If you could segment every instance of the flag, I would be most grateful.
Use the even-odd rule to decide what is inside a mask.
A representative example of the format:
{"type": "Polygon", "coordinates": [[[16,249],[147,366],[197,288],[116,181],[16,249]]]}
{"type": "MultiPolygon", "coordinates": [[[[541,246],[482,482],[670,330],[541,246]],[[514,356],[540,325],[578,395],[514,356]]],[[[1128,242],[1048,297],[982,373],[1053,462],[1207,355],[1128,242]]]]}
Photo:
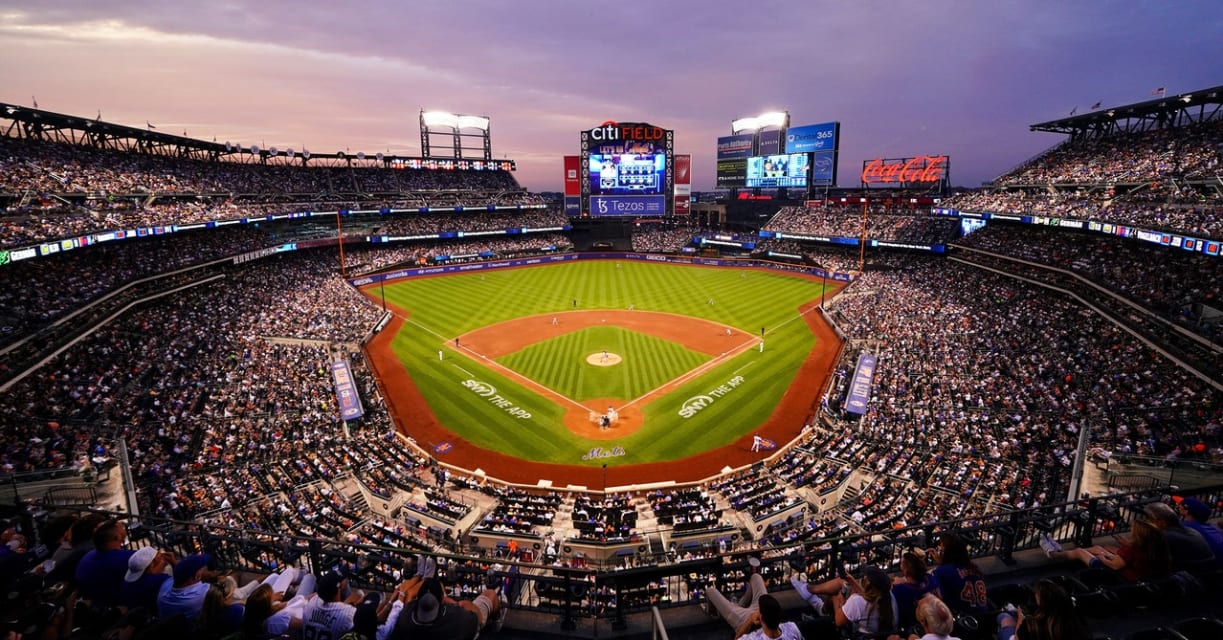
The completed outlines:
{"type": "Polygon", "coordinates": [[[148,129],[152,130],[156,129],[156,126],[146,121],[146,125],[148,129]]]}
{"type": "Polygon", "coordinates": [[[102,115],[100,110],[98,110],[97,115],[95,121],[100,121],[102,115]]]}
{"type": "Polygon", "coordinates": [[[1073,108],[1069,115],[1072,116],[1074,116],[1077,112],[1077,106],[1074,108],[1073,108]]]}
{"type": "Polygon", "coordinates": [[[1155,95],[1164,96],[1166,92],[1166,87],[1161,86],[1153,90],[1150,95],[1154,96],[1155,95]]]}
{"type": "Polygon", "coordinates": [[[36,97],[32,96],[32,100],[33,106],[36,109],[40,108],[39,107],[36,97]]]}
{"type": "Polygon", "coordinates": [[[1093,110],[1100,108],[1102,104],[1102,101],[1097,101],[1097,102],[1093,104],[1090,108],[1093,110]]]}

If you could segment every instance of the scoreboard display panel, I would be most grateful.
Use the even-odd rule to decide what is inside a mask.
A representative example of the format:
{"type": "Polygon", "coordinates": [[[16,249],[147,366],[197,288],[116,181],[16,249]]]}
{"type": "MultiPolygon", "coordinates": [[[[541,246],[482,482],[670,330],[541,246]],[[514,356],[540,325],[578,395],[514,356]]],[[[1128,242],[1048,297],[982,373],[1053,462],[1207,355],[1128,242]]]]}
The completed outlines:
{"type": "Polygon", "coordinates": [[[589,154],[589,183],[591,195],[662,195],[666,166],[666,154],[626,154],[589,154]]]}
{"type": "Polygon", "coordinates": [[[746,176],[746,188],[806,188],[808,184],[810,170],[809,155],[800,153],[751,157],[747,159],[746,176]]]}

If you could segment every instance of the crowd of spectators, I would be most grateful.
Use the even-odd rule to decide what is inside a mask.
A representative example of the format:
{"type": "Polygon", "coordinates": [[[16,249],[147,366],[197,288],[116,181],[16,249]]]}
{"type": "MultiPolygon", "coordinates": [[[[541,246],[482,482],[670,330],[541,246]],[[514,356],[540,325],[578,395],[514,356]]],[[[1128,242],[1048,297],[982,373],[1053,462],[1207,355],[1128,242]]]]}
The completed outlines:
{"type": "Polygon", "coordinates": [[[78,192],[107,195],[178,193],[202,194],[221,193],[237,194],[284,193],[403,193],[427,191],[480,189],[490,191],[522,190],[511,174],[505,171],[461,171],[398,169],[370,166],[321,166],[305,164],[265,164],[187,159],[173,156],[12,137],[0,137],[0,193],[64,194],[78,192]]]}
{"type": "Polygon", "coordinates": [[[487,206],[541,205],[541,197],[525,192],[506,171],[399,170],[369,167],[313,167],[212,162],[0,136],[0,247],[15,247],[104,231],[191,224],[302,211],[375,210],[384,208],[461,207],[481,209],[487,206]]]}
{"type": "Polygon", "coordinates": [[[991,224],[962,239],[958,244],[1046,265],[1075,273],[1164,317],[1216,340],[1219,335],[1219,324],[1201,324],[1202,317],[1194,305],[1207,305],[1214,308],[1223,307],[1223,261],[1200,253],[1180,251],[1134,239],[1127,240],[1087,233],[1074,233],[1059,229],[1001,224],[991,224]]]}
{"type": "Polygon", "coordinates": [[[693,238],[700,233],[692,228],[655,228],[651,226],[635,229],[631,239],[633,251],[655,253],[680,253],[683,249],[692,245],[693,238]]]}
{"type": "Polygon", "coordinates": [[[1130,183],[1149,182],[1174,177],[1193,179],[1218,175],[1221,165],[1220,149],[1223,144],[1223,120],[1215,120],[1176,127],[1166,127],[1146,131],[1118,132],[1100,136],[1072,138],[997,179],[995,184],[1004,185],[1130,183]]]}
{"type": "MultiPolygon", "coordinates": [[[[830,303],[835,321],[859,348],[849,350],[834,378],[833,409],[838,409],[860,348],[879,357],[869,409],[861,420],[841,418],[836,442],[826,443],[828,456],[890,475],[870,495],[871,502],[905,500],[901,524],[971,516],[999,506],[1026,508],[1056,501],[1063,497],[1080,430],[1090,428],[1096,441],[1131,452],[1161,456],[1175,452],[1223,461],[1219,430],[1222,406],[1216,391],[1101,317],[1064,299],[990,273],[926,258],[894,256],[886,260],[890,268],[869,269],[854,286],[859,293],[830,303]],[[897,456],[912,457],[905,465],[897,456]]],[[[863,501],[846,511],[860,510],[868,522],[870,505],[863,501]]]]}
{"type": "MultiPolygon", "coordinates": [[[[959,235],[959,221],[916,211],[912,208],[881,204],[871,204],[867,206],[866,225],[866,238],[894,242],[929,244],[940,244],[950,241],[959,235]]],[[[831,237],[843,237],[858,238],[862,233],[863,215],[861,205],[828,203],[817,206],[784,206],[762,228],[767,231],[831,237]]]]}
{"type": "Polygon", "coordinates": [[[1043,190],[1001,190],[966,193],[946,199],[940,206],[964,211],[1074,219],[1179,233],[1206,238],[1223,238],[1223,201],[1217,194],[1211,196],[1199,191],[1152,188],[1130,195],[1116,196],[1081,193],[1049,193],[1043,190]]]}

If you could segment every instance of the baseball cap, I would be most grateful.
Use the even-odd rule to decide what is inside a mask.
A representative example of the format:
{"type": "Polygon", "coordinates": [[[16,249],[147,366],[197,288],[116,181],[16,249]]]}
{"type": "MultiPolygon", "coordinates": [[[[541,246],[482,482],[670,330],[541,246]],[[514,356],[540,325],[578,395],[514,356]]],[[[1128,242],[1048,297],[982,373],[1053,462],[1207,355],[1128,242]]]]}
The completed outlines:
{"type": "Polygon", "coordinates": [[[1187,513],[1199,522],[1205,522],[1210,518],[1211,510],[1207,505],[1197,498],[1193,497],[1187,497],[1181,502],[1181,506],[1185,509],[1187,513]]]}
{"type": "Polygon", "coordinates": [[[128,560],[128,570],[125,575],[124,580],[127,582],[134,582],[140,579],[144,572],[155,558],[158,552],[153,546],[146,546],[136,551],[128,560]]]}
{"type": "Polygon", "coordinates": [[[212,555],[205,553],[200,553],[185,557],[178,561],[174,568],[173,577],[175,583],[183,583],[188,582],[193,579],[200,570],[206,568],[213,560],[212,555]]]}
{"type": "Polygon", "coordinates": [[[413,615],[416,622],[422,624],[428,624],[432,623],[437,619],[440,608],[440,603],[436,596],[431,593],[427,593],[418,599],[417,605],[413,615]]]}

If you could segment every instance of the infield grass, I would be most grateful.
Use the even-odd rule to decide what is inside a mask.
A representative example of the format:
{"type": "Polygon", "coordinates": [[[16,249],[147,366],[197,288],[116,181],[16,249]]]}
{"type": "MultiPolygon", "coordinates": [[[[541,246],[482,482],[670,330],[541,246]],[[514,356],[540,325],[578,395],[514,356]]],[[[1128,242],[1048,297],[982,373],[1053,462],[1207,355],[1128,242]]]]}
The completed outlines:
{"type": "Polygon", "coordinates": [[[545,386],[577,400],[599,398],[632,400],[711,359],[710,357],[663,339],[616,327],[599,326],[580,330],[532,345],[497,359],[500,363],[545,386]],[[587,356],[605,351],[620,356],[623,361],[611,366],[601,366],[587,362],[587,356]]]}
{"type": "MultiPolygon", "coordinates": [[[[809,279],[760,270],[687,266],[636,261],[583,260],[543,266],[404,280],[385,286],[386,299],[411,314],[391,345],[439,419],[452,430],[478,446],[530,460],[568,464],[618,465],[678,459],[730,443],[766,420],[816,343],[797,307],[820,297],[821,283],[809,279]],[[476,362],[448,352],[441,362],[436,354],[460,334],[512,318],[578,309],[627,309],[630,304],[639,310],[659,311],[703,318],[756,335],[765,329],[765,351],[750,350],[724,361],[644,407],[645,425],[638,432],[613,441],[594,441],[573,435],[562,422],[565,409],[517,383],[491,363],[476,362]],[[620,445],[626,456],[583,463],[581,456],[594,446],[620,445]],[[481,396],[465,385],[469,379],[495,388],[495,396],[481,396]],[[709,398],[698,411],[680,415],[686,401],[699,396],[709,398]]],[[[534,380],[566,374],[548,374],[543,360],[531,361],[530,348],[502,359],[515,370],[530,369],[534,380]]],[[[607,390],[589,390],[580,382],[573,394],[607,398],[607,390]]],[[[623,356],[641,358],[626,346],[623,356]]]]}

